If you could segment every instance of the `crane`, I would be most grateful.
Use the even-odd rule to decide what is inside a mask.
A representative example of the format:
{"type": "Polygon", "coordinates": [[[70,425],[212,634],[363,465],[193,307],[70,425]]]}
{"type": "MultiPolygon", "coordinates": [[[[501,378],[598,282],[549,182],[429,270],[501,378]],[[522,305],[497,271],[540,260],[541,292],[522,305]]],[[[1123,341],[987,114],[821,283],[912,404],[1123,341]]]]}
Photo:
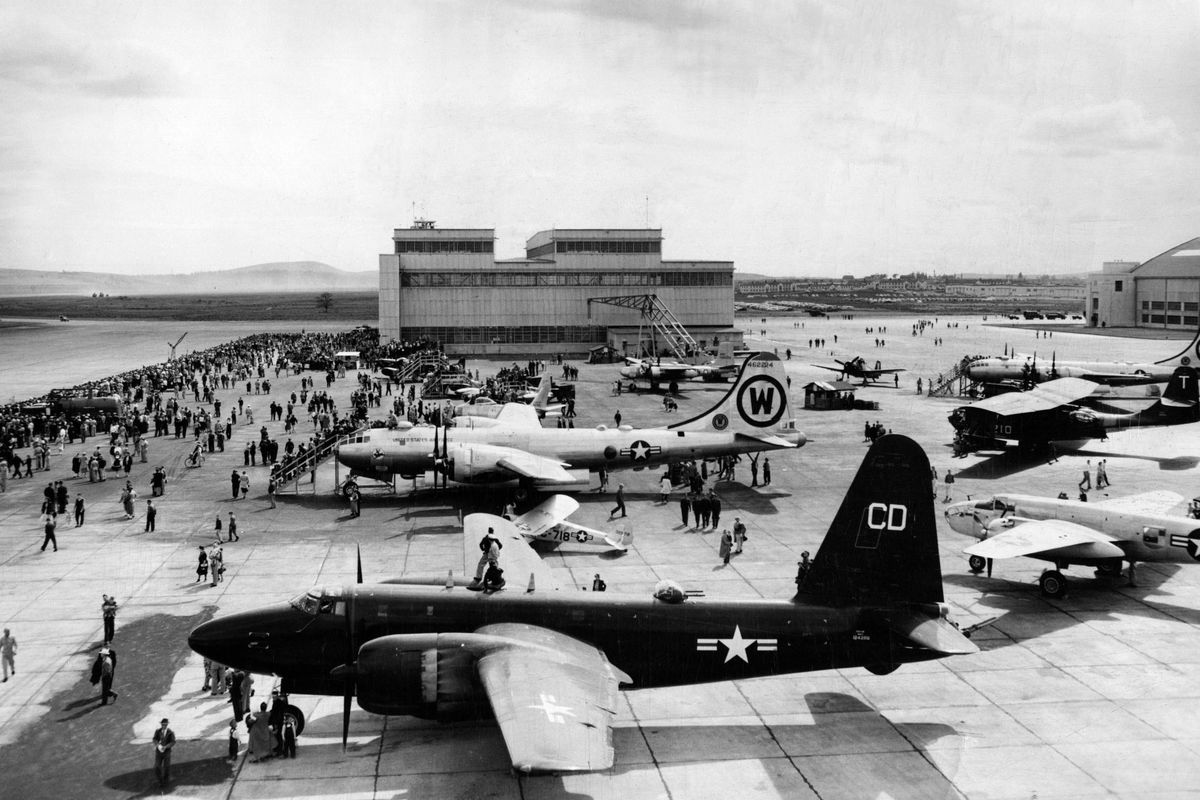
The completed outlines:
{"type": "Polygon", "coordinates": [[[188,334],[186,331],[174,344],[167,342],[170,349],[169,357],[168,361],[172,361],[176,359],[176,348],[188,334]]]}

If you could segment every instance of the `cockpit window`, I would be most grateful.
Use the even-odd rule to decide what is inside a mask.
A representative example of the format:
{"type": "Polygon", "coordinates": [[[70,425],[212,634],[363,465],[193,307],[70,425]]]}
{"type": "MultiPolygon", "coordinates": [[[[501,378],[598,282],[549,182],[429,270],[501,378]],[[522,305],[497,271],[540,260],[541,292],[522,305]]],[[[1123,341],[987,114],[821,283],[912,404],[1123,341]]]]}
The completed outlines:
{"type": "Polygon", "coordinates": [[[342,588],[338,586],[333,588],[327,587],[314,587],[307,592],[294,598],[290,603],[291,607],[311,616],[337,613],[343,604],[340,602],[343,595],[342,588]]]}

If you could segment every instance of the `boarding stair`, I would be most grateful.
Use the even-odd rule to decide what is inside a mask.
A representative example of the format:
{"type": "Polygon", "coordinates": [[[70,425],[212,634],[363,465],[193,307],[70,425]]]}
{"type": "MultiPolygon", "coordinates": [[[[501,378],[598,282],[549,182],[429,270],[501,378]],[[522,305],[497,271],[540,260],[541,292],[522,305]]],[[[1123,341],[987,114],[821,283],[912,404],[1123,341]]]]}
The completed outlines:
{"type": "Polygon", "coordinates": [[[954,397],[970,395],[973,383],[967,374],[967,367],[972,363],[972,358],[967,356],[955,365],[950,372],[940,375],[937,381],[931,379],[926,395],[930,397],[954,397]]]}
{"type": "Polygon", "coordinates": [[[415,382],[427,372],[439,373],[449,368],[450,362],[442,352],[424,350],[414,356],[398,370],[393,378],[397,383],[415,382]]]}
{"type": "Polygon", "coordinates": [[[303,453],[284,458],[273,467],[272,474],[281,489],[291,483],[295,493],[299,493],[300,479],[305,476],[310,476],[309,483],[315,487],[315,472],[330,456],[335,454],[339,446],[350,442],[353,437],[366,429],[360,428],[343,435],[331,434],[318,441],[313,448],[303,453]]]}

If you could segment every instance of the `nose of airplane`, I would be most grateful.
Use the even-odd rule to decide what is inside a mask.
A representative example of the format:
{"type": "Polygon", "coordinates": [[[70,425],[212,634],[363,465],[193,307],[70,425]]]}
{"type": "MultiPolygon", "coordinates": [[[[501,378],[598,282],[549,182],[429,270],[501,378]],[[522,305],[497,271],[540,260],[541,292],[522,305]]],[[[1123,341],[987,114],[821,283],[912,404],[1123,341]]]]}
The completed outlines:
{"type": "Polygon", "coordinates": [[[956,503],[945,509],[944,514],[948,523],[953,530],[960,533],[973,534],[974,512],[972,503],[967,502],[963,503],[956,503]]]}
{"type": "Polygon", "coordinates": [[[270,672],[274,662],[274,648],[280,644],[280,636],[296,626],[287,621],[298,613],[288,607],[259,611],[238,613],[206,622],[194,629],[188,637],[188,645],[195,652],[218,663],[257,672],[270,672]]]}

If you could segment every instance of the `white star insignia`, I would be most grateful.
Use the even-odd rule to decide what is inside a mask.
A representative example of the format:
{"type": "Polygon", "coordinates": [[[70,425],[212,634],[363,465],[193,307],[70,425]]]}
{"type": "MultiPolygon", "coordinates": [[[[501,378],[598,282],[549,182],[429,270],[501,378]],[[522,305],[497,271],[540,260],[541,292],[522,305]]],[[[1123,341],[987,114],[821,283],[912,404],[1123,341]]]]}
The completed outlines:
{"type": "Polygon", "coordinates": [[[645,442],[637,442],[630,449],[635,460],[642,460],[646,458],[650,447],[645,442]]]}
{"type": "Polygon", "coordinates": [[[747,648],[754,644],[758,640],[743,638],[740,632],[740,626],[735,626],[735,631],[732,638],[717,640],[726,646],[728,650],[725,659],[726,664],[735,657],[739,658],[748,664],[748,659],[747,648]]]}
{"type": "Polygon", "coordinates": [[[547,716],[548,722],[558,724],[564,724],[566,721],[565,716],[576,716],[570,707],[557,704],[555,696],[544,693],[540,693],[541,704],[528,706],[529,708],[542,710],[547,716]]]}

